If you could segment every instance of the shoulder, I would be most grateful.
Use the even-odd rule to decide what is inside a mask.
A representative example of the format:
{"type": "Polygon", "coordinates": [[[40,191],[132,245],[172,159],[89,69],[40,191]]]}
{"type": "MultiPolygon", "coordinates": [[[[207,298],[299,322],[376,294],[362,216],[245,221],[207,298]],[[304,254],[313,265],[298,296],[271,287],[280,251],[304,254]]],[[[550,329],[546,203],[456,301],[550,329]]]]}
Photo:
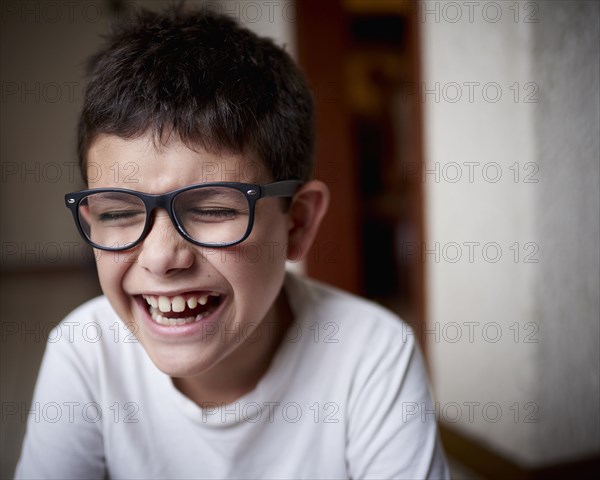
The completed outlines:
{"type": "Polygon", "coordinates": [[[109,405],[119,399],[136,392],[152,372],[151,362],[147,357],[143,348],[134,335],[121,320],[105,297],[101,296],[93,299],[76,308],[49,332],[36,386],[36,394],[38,398],[62,398],[68,401],[78,401],[83,405],[91,401],[109,405]]]}
{"type": "Polygon", "coordinates": [[[389,342],[413,343],[414,335],[412,328],[397,315],[379,304],[315,280],[292,273],[287,273],[285,286],[293,312],[300,312],[308,322],[333,323],[339,328],[341,333],[360,336],[364,341],[368,338],[387,344],[389,342]]]}
{"type": "MultiPolygon", "coordinates": [[[[300,312],[297,321],[311,329],[303,345],[305,355],[300,357],[304,368],[313,375],[320,391],[324,389],[336,390],[340,403],[345,405],[353,426],[362,425],[365,412],[370,412],[374,415],[378,408],[392,409],[401,408],[402,402],[429,401],[427,373],[413,330],[394,313],[375,303],[316,281],[290,274],[286,280],[286,289],[290,294],[293,311],[300,312]],[[329,337],[313,335],[315,329],[330,333],[329,337]]],[[[305,374],[304,379],[313,378],[305,374]]]]}
{"type": "Polygon", "coordinates": [[[62,321],[55,325],[48,337],[50,344],[55,336],[61,338],[65,330],[71,330],[71,336],[74,336],[77,330],[93,328],[96,324],[102,327],[109,325],[114,321],[119,319],[105,296],[103,295],[91,299],[80,305],[67,314],[62,321]]]}
{"type": "Polygon", "coordinates": [[[47,341],[47,348],[55,347],[59,349],[80,350],[89,350],[98,344],[105,343],[110,337],[111,329],[115,329],[119,324],[119,319],[105,296],[99,296],[84,303],[72,311],[50,331],[47,341]]]}
{"type": "Polygon", "coordinates": [[[88,320],[105,318],[107,316],[117,316],[110,305],[106,296],[102,295],[91,299],[82,304],[70,312],[62,322],[69,321],[89,319],[88,320]]]}
{"type": "Polygon", "coordinates": [[[420,354],[413,329],[394,313],[375,303],[314,280],[288,273],[285,286],[292,309],[297,317],[298,328],[302,329],[304,356],[306,363],[322,365],[323,371],[335,370],[339,381],[354,383],[364,381],[373,376],[398,375],[402,378],[410,369],[418,378],[424,376],[420,354]]]}
{"type": "Polygon", "coordinates": [[[42,364],[38,376],[31,405],[35,415],[29,417],[22,453],[15,478],[46,478],[53,471],[56,478],[102,478],[105,467],[103,435],[107,428],[111,428],[112,422],[102,420],[110,418],[110,408],[118,397],[107,395],[103,379],[107,377],[105,363],[110,356],[106,347],[113,343],[108,339],[107,327],[118,318],[105,297],[98,297],[87,302],[75,309],[49,332],[42,364]],[[47,406],[52,406],[51,418],[47,406]]]}
{"type": "Polygon", "coordinates": [[[67,368],[71,371],[78,371],[83,377],[95,378],[101,370],[107,368],[111,364],[123,362],[133,355],[138,355],[139,346],[133,335],[119,318],[105,296],[99,296],[88,301],[78,307],[71,312],[49,332],[46,342],[46,350],[44,356],[44,362],[49,366],[67,368]],[[136,345],[127,345],[132,342],[136,345]]]}

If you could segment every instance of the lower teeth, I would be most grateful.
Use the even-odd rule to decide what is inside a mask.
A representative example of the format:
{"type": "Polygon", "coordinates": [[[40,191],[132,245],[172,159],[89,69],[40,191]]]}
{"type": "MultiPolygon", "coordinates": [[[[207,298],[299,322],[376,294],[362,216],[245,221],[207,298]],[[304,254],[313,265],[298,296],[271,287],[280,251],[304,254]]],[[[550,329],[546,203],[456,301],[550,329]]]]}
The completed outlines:
{"type": "Polygon", "coordinates": [[[199,321],[203,318],[207,316],[209,312],[201,313],[195,316],[190,317],[178,318],[172,318],[166,317],[161,314],[160,310],[154,307],[149,308],[151,318],[157,323],[163,325],[167,325],[171,326],[176,325],[187,324],[199,321]]]}

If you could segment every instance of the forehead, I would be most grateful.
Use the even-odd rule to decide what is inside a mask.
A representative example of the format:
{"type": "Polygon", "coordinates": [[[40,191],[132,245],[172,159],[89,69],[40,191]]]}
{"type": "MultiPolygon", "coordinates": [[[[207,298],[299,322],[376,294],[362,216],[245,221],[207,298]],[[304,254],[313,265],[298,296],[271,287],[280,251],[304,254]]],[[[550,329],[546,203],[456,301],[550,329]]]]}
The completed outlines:
{"type": "Polygon", "coordinates": [[[113,135],[100,135],[92,143],[88,152],[86,168],[89,188],[104,188],[109,187],[126,188],[151,193],[163,193],[188,185],[211,182],[227,182],[266,183],[271,181],[271,176],[262,162],[258,160],[251,154],[233,153],[225,151],[208,151],[199,146],[191,148],[179,140],[174,139],[165,144],[156,143],[151,135],[144,135],[136,138],[126,139],[113,135]]]}

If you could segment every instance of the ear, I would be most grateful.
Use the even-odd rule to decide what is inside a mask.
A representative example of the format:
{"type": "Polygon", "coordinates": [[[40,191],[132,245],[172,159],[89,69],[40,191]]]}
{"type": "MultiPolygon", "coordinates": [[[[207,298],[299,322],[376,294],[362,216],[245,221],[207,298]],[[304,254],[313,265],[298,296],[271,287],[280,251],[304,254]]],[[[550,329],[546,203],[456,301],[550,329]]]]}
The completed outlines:
{"type": "Polygon", "coordinates": [[[322,220],[326,213],[329,205],[329,189],[322,181],[312,180],[303,185],[300,190],[296,193],[289,208],[288,214],[290,219],[290,225],[288,233],[288,240],[287,259],[293,261],[298,261],[304,258],[307,254],[315,238],[322,220]]]}

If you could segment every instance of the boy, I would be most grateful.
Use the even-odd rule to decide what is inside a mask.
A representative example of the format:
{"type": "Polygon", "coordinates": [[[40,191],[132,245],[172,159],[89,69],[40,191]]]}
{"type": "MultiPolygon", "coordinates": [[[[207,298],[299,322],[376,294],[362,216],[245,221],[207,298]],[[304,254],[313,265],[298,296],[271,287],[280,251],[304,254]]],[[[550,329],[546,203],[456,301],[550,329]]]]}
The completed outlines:
{"type": "Polygon", "coordinates": [[[89,189],[65,197],[82,237],[95,248],[98,273],[104,295],[76,309],[59,327],[81,328],[89,341],[68,341],[67,334],[47,346],[33,401],[61,412],[40,422],[30,420],[17,473],[18,478],[410,478],[445,478],[449,475],[438,442],[422,360],[414,341],[398,318],[374,304],[285,272],[285,259],[301,259],[309,249],[328,206],[328,192],[324,184],[310,179],[313,138],[313,109],[311,95],[297,67],[282,49],[242,28],[228,17],[171,10],[161,14],[145,12],[114,34],[90,63],[90,79],[79,124],[79,156],[89,189]]]}

